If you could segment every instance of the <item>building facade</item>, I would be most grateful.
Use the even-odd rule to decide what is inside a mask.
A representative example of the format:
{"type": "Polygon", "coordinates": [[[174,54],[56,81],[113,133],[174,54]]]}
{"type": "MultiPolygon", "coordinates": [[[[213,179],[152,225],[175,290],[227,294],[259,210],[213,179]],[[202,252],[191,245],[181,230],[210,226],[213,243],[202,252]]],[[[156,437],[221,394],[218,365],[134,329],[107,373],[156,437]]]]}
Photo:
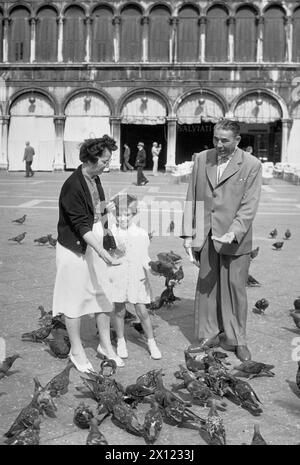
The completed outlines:
{"type": "Polygon", "coordinates": [[[225,116],[240,122],[242,130],[241,147],[251,145],[256,156],[275,162],[300,162],[297,148],[300,138],[300,1],[180,0],[145,0],[137,1],[119,0],[53,1],[49,0],[0,1],[0,168],[12,171],[24,169],[23,156],[25,141],[29,140],[36,150],[35,170],[55,170],[74,169],[78,164],[79,145],[85,138],[109,134],[116,138],[119,149],[113,155],[110,169],[120,169],[124,142],[132,149],[130,162],[134,163],[138,141],[144,141],[147,153],[147,167],[152,168],[151,145],[154,140],[162,144],[159,169],[171,170],[178,164],[191,158],[193,153],[211,145],[213,123],[225,116]]]}

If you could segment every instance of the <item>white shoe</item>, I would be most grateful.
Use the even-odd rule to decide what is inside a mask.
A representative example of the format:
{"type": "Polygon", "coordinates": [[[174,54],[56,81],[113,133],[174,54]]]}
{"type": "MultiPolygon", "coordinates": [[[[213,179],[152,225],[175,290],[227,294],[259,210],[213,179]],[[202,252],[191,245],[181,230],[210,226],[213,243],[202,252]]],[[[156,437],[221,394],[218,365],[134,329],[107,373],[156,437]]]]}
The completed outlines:
{"type": "Polygon", "coordinates": [[[117,340],[117,355],[123,359],[124,358],[128,358],[128,353],[125,339],[123,338],[121,338],[117,340]]]}
{"type": "Polygon", "coordinates": [[[117,367],[124,367],[125,365],[122,359],[117,355],[114,356],[116,357],[109,357],[103,349],[100,344],[99,344],[97,348],[97,352],[101,355],[108,359],[112,359],[113,360],[116,362],[117,367]]]}
{"type": "Polygon", "coordinates": [[[148,339],[148,340],[147,344],[150,352],[151,358],[157,360],[162,358],[162,355],[160,351],[157,346],[157,345],[154,339],[148,339]]]}
{"type": "Polygon", "coordinates": [[[73,356],[70,351],[69,356],[69,357],[71,361],[74,365],[77,370],[84,373],[90,371],[95,371],[91,363],[87,360],[87,362],[83,364],[79,363],[74,356],[73,356]]]}

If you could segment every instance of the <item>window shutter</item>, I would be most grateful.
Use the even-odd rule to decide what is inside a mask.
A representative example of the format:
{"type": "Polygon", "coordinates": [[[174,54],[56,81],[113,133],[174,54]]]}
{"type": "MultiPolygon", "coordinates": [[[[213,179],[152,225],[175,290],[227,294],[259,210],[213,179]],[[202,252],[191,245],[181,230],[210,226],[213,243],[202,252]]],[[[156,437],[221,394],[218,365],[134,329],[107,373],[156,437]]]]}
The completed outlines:
{"type": "Polygon", "coordinates": [[[249,8],[241,8],[236,15],[235,43],[235,61],[242,62],[252,62],[256,61],[257,35],[257,30],[255,12],[249,8]]]}
{"type": "Polygon", "coordinates": [[[228,28],[227,19],[228,17],[226,12],[223,8],[219,7],[212,7],[207,14],[206,37],[206,61],[219,62],[224,62],[228,61],[228,28]]]}

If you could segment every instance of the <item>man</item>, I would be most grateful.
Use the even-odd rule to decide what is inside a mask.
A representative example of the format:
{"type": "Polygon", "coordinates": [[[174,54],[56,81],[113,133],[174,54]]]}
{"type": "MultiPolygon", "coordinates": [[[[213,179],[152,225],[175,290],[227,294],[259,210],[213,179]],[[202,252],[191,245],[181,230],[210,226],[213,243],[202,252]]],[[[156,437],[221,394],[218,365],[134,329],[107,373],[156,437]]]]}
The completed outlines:
{"type": "Polygon", "coordinates": [[[35,154],[34,148],[31,146],[29,141],[26,141],[25,145],[26,145],[24,152],[23,161],[25,161],[26,167],[26,176],[24,177],[29,177],[34,175],[34,173],[31,167],[33,161],[33,157],[35,154]]]}
{"type": "Polygon", "coordinates": [[[215,148],[195,154],[195,161],[187,193],[187,199],[183,219],[183,230],[184,246],[188,254],[192,253],[199,270],[195,301],[195,327],[197,342],[189,347],[189,352],[199,352],[205,347],[213,347],[220,344],[220,334],[224,344],[233,346],[237,357],[244,361],[252,359],[246,343],[247,298],[246,285],[250,260],[249,255],[252,249],[252,224],[258,207],[262,178],[262,163],[256,158],[238,147],[240,140],[240,128],[238,123],[224,119],[215,125],[213,142],[215,148]],[[198,207],[200,203],[204,204],[202,217],[195,215],[195,211],[201,211],[198,207]],[[201,229],[204,225],[204,241],[201,241],[201,229]]]}
{"type": "Polygon", "coordinates": [[[144,143],[140,141],[137,145],[138,151],[135,163],[135,165],[137,168],[137,186],[145,185],[149,182],[147,178],[144,176],[143,171],[144,166],[145,168],[146,162],[146,153],[144,149],[144,143]]]}
{"type": "Polygon", "coordinates": [[[131,153],[130,150],[129,146],[125,143],[124,145],[125,151],[124,149],[123,160],[124,158],[123,165],[123,171],[126,172],[128,168],[131,172],[134,169],[129,162],[130,154],[131,153]]]}

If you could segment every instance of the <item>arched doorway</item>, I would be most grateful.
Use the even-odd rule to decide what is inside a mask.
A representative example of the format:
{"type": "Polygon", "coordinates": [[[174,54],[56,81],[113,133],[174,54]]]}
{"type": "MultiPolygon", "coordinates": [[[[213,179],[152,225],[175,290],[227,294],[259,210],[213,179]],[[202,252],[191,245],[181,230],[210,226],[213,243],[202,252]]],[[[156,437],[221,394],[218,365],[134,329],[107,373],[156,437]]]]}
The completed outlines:
{"type": "Polygon", "coordinates": [[[182,97],[178,105],[176,114],[178,123],[177,126],[176,149],[176,165],[191,160],[193,153],[209,148],[213,147],[213,127],[215,122],[225,114],[224,108],[220,102],[215,96],[204,91],[199,90],[182,97]]]}
{"type": "Polygon", "coordinates": [[[260,91],[256,91],[242,97],[238,102],[234,110],[234,116],[239,122],[241,126],[241,138],[240,147],[244,149],[249,145],[253,147],[253,155],[264,161],[271,161],[275,163],[281,161],[282,127],[281,121],[282,117],[282,112],[279,103],[271,96],[260,91]]]}
{"type": "Polygon", "coordinates": [[[31,146],[35,148],[35,154],[32,166],[34,171],[52,171],[55,152],[54,150],[55,144],[55,129],[53,121],[54,110],[50,101],[43,95],[36,92],[27,92],[29,93],[23,94],[14,101],[10,109],[10,120],[8,138],[8,169],[11,171],[25,170],[25,166],[23,159],[24,150],[26,141],[30,141],[31,146]]]}
{"type": "Polygon", "coordinates": [[[142,91],[130,96],[125,102],[121,111],[121,165],[123,161],[124,143],[128,144],[131,150],[130,163],[134,165],[137,152],[137,146],[138,142],[144,142],[147,156],[146,165],[146,169],[152,169],[152,158],[151,151],[152,143],[155,141],[162,145],[162,149],[159,158],[158,169],[164,169],[167,159],[167,127],[166,123],[167,109],[165,104],[159,96],[149,91],[142,91]]]}
{"type": "Polygon", "coordinates": [[[96,137],[101,137],[105,134],[110,135],[111,131],[110,126],[110,109],[107,103],[101,96],[89,91],[86,91],[74,96],[67,104],[65,110],[66,117],[64,135],[64,148],[66,169],[74,169],[80,164],[79,155],[80,144],[87,138],[96,137]]]}

